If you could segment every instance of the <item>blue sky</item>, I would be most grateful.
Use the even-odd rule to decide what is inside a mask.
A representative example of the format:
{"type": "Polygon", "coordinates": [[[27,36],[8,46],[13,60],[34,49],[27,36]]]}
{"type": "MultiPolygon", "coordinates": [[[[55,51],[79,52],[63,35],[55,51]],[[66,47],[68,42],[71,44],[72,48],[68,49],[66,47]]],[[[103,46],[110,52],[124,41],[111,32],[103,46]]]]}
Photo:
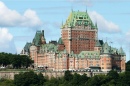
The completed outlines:
{"type": "Polygon", "coordinates": [[[77,11],[87,11],[89,14],[93,22],[96,23],[97,21],[99,31],[98,33],[99,39],[103,39],[103,40],[108,42],[111,46],[118,48],[123,47],[123,48],[126,53],[126,58],[127,62],[130,58],[130,54],[129,56],[130,50],[130,18],[129,20],[130,14],[130,9],[129,11],[130,5],[130,0],[1,0],[0,3],[0,52],[4,52],[19,53],[27,42],[31,42],[37,30],[45,30],[45,37],[47,41],[47,42],[51,40],[58,40],[61,35],[61,31],[60,27],[62,23],[62,20],[64,23],[72,10],[77,11]]]}

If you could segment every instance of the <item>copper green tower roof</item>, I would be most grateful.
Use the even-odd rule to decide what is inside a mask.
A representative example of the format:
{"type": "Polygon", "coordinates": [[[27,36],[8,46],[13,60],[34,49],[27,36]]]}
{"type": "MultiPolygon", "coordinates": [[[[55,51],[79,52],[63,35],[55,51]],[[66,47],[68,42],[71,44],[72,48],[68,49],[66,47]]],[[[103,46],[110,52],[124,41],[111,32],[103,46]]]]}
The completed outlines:
{"type": "Polygon", "coordinates": [[[62,38],[59,38],[58,43],[59,44],[63,44],[62,38]]]}
{"type": "Polygon", "coordinates": [[[28,43],[28,41],[24,47],[25,52],[29,52],[31,44],[32,43],[28,43]]]}
{"type": "Polygon", "coordinates": [[[63,24],[61,28],[63,29],[65,26],[70,27],[75,27],[77,25],[82,25],[86,26],[90,25],[92,28],[93,29],[97,29],[97,25],[94,25],[87,12],[73,11],[72,11],[69,16],[65,23],[66,24],[63,24]]]}
{"type": "Polygon", "coordinates": [[[121,47],[118,52],[119,52],[120,55],[126,55],[122,48],[123,47],[121,47]]]}
{"type": "MultiPolygon", "coordinates": [[[[40,31],[37,31],[33,40],[34,45],[39,46],[41,45],[41,36],[45,37],[44,36],[44,30],[40,31]]],[[[43,38],[44,40],[46,39],[44,38],[43,38]]]]}
{"type": "Polygon", "coordinates": [[[103,40],[96,40],[95,48],[96,47],[101,47],[103,44],[103,40]]]}

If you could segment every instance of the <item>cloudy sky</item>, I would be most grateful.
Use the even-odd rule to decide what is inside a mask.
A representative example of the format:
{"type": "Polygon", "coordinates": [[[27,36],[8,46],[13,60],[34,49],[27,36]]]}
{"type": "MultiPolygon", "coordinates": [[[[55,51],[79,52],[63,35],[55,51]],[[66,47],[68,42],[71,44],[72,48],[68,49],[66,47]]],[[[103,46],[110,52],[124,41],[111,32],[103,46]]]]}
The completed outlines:
{"type": "Polygon", "coordinates": [[[97,22],[99,31],[98,32],[99,39],[103,39],[103,40],[108,42],[111,46],[118,48],[123,47],[123,48],[126,53],[127,58],[126,59],[127,61],[130,60],[130,12],[129,7],[130,9],[130,0],[1,0],[0,3],[0,52],[20,53],[20,52],[26,43],[27,42],[32,42],[32,40],[37,30],[45,30],[45,35],[47,42],[51,40],[58,40],[61,35],[61,31],[60,27],[62,23],[62,21],[65,22],[69,14],[72,10],[77,11],[87,11],[92,19],[93,23],[97,22]]]}

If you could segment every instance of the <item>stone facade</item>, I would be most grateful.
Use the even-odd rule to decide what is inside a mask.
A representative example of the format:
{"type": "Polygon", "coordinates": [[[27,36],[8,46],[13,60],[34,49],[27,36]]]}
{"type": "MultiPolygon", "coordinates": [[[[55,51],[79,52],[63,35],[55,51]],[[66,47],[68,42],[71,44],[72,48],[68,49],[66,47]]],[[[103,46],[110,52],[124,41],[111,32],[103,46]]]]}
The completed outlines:
{"type": "Polygon", "coordinates": [[[76,71],[83,70],[87,69],[86,70],[90,69],[94,71],[98,70],[105,71],[109,71],[113,69],[114,70],[125,71],[125,61],[126,55],[123,50],[122,48],[118,49],[111,47],[106,41],[104,44],[103,40],[98,40],[97,35],[97,33],[98,29],[96,24],[94,25],[89,16],[87,13],[88,12],[79,12],[72,11],[70,15],[66,21],[65,24],[62,25],[61,30],[61,38],[59,38],[58,42],[54,41],[52,41],[48,43],[46,43],[46,40],[44,36],[44,30],[40,31],[37,31],[32,43],[27,43],[21,53],[21,55],[27,53],[25,54],[29,55],[32,60],[34,60],[34,67],[37,68],[41,68],[49,70],[58,71],[72,70],[76,71]]]}

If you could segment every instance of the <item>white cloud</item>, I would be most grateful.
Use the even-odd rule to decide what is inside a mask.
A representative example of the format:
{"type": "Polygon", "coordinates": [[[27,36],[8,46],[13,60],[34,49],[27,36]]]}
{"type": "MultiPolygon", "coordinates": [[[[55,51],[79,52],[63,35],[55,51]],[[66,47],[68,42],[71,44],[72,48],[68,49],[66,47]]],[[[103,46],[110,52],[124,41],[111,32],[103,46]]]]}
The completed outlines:
{"type": "Polygon", "coordinates": [[[78,4],[89,6],[92,6],[92,1],[90,0],[68,0],[68,1],[78,4]]]}
{"type": "Polygon", "coordinates": [[[9,30],[5,28],[1,28],[0,31],[0,44],[2,45],[6,44],[6,43],[11,41],[13,37],[8,31],[9,30]]]}
{"type": "Polygon", "coordinates": [[[93,21],[93,22],[97,22],[98,27],[99,31],[107,33],[117,33],[121,32],[121,31],[118,25],[116,24],[111,21],[106,20],[104,17],[95,11],[91,11],[90,10],[89,15],[93,21]]]}
{"type": "Polygon", "coordinates": [[[31,28],[40,27],[42,24],[41,20],[39,19],[35,11],[34,11],[30,9],[26,10],[23,15],[14,10],[12,10],[7,7],[6,7],[4,3],[0,1],[0,19],[1,17],[0,22],[0,26],[4,27],[8,27],[13,26],[11,27],[18,26],[27,27],[31,28]]]}
{"type": "Polygon", "coordinates": [[[15,47],[13,40],[13,38],[12,34],[9,33],[7,28],[0,28],[0,52],[6,52],[15,53],[16,52],[15,47]]]}

